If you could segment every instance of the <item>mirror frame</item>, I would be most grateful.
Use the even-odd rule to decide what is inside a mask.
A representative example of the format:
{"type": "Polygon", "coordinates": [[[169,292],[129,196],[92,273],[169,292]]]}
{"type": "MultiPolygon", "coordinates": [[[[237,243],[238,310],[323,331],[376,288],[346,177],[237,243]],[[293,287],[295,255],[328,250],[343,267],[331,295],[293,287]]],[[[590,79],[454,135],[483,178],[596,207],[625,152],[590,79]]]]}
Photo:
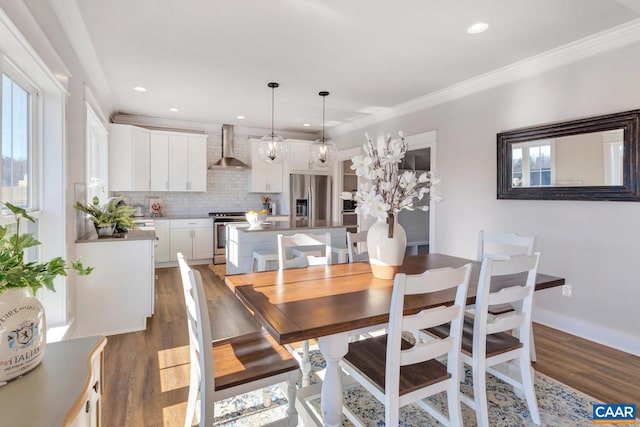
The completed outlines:
{"type": "Polygon", "coordinates": [[[558,200],[598,200],[621,201],[640,201],[640,109],[625,112],[524,128],[497,133],[497,199],[558,200]],[[603,131],[613,130],[622,128],[624,132],[623,151],[623,183],[619,186],[567,186],[533,187],[512,187],[512,144],[529,141],[603,131]]]}

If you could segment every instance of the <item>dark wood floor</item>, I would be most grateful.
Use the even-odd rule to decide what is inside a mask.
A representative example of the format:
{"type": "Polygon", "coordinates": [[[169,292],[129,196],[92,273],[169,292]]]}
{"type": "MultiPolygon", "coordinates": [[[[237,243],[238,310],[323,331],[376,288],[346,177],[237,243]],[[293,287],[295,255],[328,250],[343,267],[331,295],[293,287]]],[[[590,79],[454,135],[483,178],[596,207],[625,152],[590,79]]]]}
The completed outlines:
{"type": "MultiPolygon", "coordinates": [[[[189,373],[188,368],[188,341],[180,276],[177,268],[157,269],[155,314],[148,322],[146,331],[109,336],[105,352],[105,377],[102,420],[105,427],[182,426],[186,404],[189,373]]],[[[607,403],[640,403],[640,358],[536,324],[534,329],[538,359],[535,369],[607,403]]],[[[219,338],[259,328],[221,281],[205,266],[198,266],[204,281],[210,310],[217,315],[237,319],[233,322],[225,322],[226,328],[213,322],[213,336],[219,338]]]]}

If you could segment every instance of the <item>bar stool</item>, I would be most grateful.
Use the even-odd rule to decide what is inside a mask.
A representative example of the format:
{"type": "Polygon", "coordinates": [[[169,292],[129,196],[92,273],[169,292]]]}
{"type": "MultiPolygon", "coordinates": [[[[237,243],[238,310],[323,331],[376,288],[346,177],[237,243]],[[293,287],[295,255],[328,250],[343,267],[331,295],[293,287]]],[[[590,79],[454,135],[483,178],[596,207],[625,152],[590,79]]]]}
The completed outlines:
{"type": "Polygon", "coordinates": [[[278,263],[278,252],[273,252],[269,250],[254,250],[253,255],[251,269],[252,272],[257,271],[259,272],[267,270],[267,262],[273,262],[278,263]]]}

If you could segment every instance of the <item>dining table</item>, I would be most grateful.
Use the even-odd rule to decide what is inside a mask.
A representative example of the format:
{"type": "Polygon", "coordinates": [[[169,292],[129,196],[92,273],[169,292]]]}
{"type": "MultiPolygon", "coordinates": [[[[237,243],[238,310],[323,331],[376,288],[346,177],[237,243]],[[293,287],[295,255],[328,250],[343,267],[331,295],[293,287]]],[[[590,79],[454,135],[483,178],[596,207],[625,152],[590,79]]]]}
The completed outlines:
{"type": "MultiPolygon", "coordinates": [[[[319,349],[326,362],[326,368],[321,387],[321,409],[322,421],[325,426],[339,426],[342,418],[343,392],[342,376],[339,363],[348,350],[350,337],[359,332],[386,325],[389,319],[393,280],[375,278],[367,261],[354,263],[314,266],[285,270],[269,271],[226,276],[225,283],[279,344],[289,344],[311,339],[317,339],[319,349]]],[[[475,303],[481,263],[477,261],[438,253],[405,256],[400,273],[419,274],[430,269],[450,267],[455,268],[470,263],[472,268],[467,297],[467,305],[475,303]]],[[[414,314],[426,309],[442,305],[452,305],[455,298],[455,288],[425,295],[412,295],[405,298],[404,315],[414,314]]],[[[491,292],[522,283],[520,275],[492,277],[491,292]]],[[[559,277],[538,273],[536,279],[536,291],[563,285],[565,281],[559,277]]]]}

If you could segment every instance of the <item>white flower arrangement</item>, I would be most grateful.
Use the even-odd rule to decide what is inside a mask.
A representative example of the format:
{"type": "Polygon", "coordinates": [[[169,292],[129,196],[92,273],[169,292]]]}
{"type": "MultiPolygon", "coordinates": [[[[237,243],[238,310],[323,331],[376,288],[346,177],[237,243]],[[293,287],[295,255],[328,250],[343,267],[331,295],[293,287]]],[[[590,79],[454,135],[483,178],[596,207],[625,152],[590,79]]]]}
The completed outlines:
{"type": "Polygon", "coordinates": [[[349,192],[342,192],[341,198],[347,200],[353,200],[357,202],[356,212],[365,216],[372,216],[378,219],[386,219],[389,224],[389,237],[393,236],[393,227],[394,215],[404,209],[409,210],[420,209],[425,211],[429,209],[428,200],[440,201],[444,197],[434,188],[441,180],[431,172],[424,172],[417,176],[415,171],[399,171],[399,165],[407,152],[408,146],[404,138],[404,134],[399,131],[399,138],[392,139],[390,135],[379,137],[375,145],[366,133],[367,142],[363,146],[365,154],[353,156],[351,169],[355,170],[357,176],[364,179],[360,181],[357,192],[353,194],[349,192]]]}

